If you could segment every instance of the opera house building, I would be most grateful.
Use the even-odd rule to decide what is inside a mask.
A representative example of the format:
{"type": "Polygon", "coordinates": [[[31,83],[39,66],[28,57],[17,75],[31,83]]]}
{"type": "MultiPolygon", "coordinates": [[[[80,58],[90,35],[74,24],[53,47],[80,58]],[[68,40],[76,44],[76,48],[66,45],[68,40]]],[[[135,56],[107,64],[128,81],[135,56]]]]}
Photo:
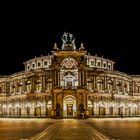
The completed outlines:
{"type": "Polygon", "coordinates": [[[62,37],[62,46],[58,47],[56,43],[54,45],[50,54],[46,56],[36,57],[27,61],[23,63],[25,67],[24,71],[18,72],[7,76],[1,75],[0,78],[0,117],[51,117],[55,118],[72,117],[77,117],[81,114],[83,114],[87,117],[119,117],[122,115],[127,117],[140,116],[140,75],[129,75],[125,73],[114,70],[114,65],[115,63],[111,60],[101,57],[90,55],[85,49],[82,42],[80,46],[76,46],[75,39],[73,35],[65,32],[62,37]]]}

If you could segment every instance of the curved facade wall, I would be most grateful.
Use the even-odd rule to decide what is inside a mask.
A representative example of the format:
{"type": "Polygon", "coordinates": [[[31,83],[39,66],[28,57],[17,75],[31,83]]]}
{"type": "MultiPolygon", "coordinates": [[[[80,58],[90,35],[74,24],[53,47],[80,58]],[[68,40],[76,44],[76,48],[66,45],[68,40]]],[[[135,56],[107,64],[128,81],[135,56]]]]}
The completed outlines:
{"type": "Polygon", "coordinates": [[[51,53],[51,55],[38,57],[24,62],[25,67],[24,71],[13,74],[9,76],[0,76],[0,117],[78,117],[81,113],[88,117],[117,117],[123,115],[128,117],[133,116],[140,116],[140,75],[128,75],[122,72],[114,71],[114,62],[105,58],[96,56],[88,55],[82,43],[79,49],[75,49],[75,44],[63,42],[63,49],[58,49],[56,43],[51,53]],[[74,49],[71,47],[74,45],[74,49]]]}

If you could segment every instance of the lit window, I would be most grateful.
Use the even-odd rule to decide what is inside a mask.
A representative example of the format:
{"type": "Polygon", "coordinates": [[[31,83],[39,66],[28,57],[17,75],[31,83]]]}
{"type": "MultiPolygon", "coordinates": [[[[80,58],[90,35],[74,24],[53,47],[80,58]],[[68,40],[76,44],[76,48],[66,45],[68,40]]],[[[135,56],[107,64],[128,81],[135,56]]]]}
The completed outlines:
{"type": "Polygon", "coordinates": [[[36,86],[36,91],[39,92],[41,91],[42,85],[41,83],[37,83],[36,86]]]}
{"type": "Polygon", "coordinates": [[[94,61],[91,61],[91,65],[94,65],[94,61]]]}
{"type": "Polygon", "coordinates": [[[47,61],[44,61],[44,66],[47,66],[47,61]]]}
{"type": "Polygon", "coordinates": [[[33,69],[35,66],[35,64],[32,64],[33,69]]]}
{"type": "Polygon", "coordinates": [[[28,92],[32,91],[31,90],[31,81],[27,81],[26,85],[27,91],[28,92]]]}
{"type": "Polygon", "coordinates": [[[102,80],[98,80],[97,85],[98,90],[102,90],[103,88],[103,81],[102,80]]]}
{"type": "Polygon", "coordinates": [[[38,62],[38,67],[42,65],[40,64],[42,63],[38,62]]]}
{"type": "Polygon", "coordinates": [[[140,86],[138,86],[138,93],[140,93],[140,86]]]}
{"type": "Polygon", "coordinates": [[[98,62],[98,66],[100,66],[100,62],[98,62]]]}

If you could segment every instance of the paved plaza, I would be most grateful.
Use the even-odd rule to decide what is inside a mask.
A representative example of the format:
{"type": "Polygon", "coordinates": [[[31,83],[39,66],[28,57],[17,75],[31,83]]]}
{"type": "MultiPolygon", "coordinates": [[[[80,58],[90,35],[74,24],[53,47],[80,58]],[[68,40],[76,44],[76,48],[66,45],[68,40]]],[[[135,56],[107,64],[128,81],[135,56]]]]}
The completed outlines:
{"type": "Polygon", "coordinates": [[[45,130],[45,131],[33,138],[30,140],[99,140],[108,139],[107,137],[98,132],[94,129],[88,125],[83,121],[69,119],[67,120],[60,121],[52,125],[45,130]]]}
{"type": "Polygon", "coordinates": [[[140,118],[126,118],[120,119],[122,118],[104,119],[97,118],[85,119],[2,119],[1,117],[0,122],[0,140],[105,140],[109,139],[114,140],[136,140],[140,139],[139,130],[140,132],[140,118]]]}

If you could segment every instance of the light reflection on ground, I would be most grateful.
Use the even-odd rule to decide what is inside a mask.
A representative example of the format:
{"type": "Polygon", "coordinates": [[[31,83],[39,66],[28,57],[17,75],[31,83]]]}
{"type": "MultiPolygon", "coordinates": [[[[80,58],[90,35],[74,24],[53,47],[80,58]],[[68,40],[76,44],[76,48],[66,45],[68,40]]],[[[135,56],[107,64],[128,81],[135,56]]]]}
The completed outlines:
{"type": "Polygon", "coordinates": [[[121,118],[111,119],[107,118],[105,119],[101,119],[97,118],[99,119],[89,119],[87,122],[87,123],[100,132],[112,138],[124,140],[140,140],[140,118],[127,118],[119,119],[121,118]]]}
{"type": "MultiPolygon", "coordinates": [[[[69,134],[73,133],[74,132],[70,132],[74,129],[76,129],[76,131],[80,131],[78,127],[78,122],[80,122],[83,126],[85,122],[86,123],[91,126],[95,129],[103,134],[112,138],[112,139],[123,140],[136,140],[140,139],[140,133],[139,135],[140,129],[140,118],[122,118],[124,119],[118,118],[114,119],[116,118],[108,119],[110,118],[102,119],[97,118],[85,119],[47,119],[49,118],[43,119],[44,118],[36,119],[30,119],[32,118],[24,119],[6,119],[0,118],[0,140],[23,140],[28,139],[35,136],[43,131],[49,126],[58,122],[61,122],[62,126],[65,126],[65,124],[70,125],[68,124],[72,125],[72,129],[67,129],[68,132],[70,130],[69,134]]],[[[60,128],[60,132],[62,132],[62,128],[60,128]]]]}
{"type": "Polygon", "coordinates": [[[45,119],[2,119],[1,117],[0,122],[0,140],[15,140],[24,139],[34,136],[39,133],[43,131],[45,129],[51,124],[54,122],[52,121],[48,121],[45,119]]]}

